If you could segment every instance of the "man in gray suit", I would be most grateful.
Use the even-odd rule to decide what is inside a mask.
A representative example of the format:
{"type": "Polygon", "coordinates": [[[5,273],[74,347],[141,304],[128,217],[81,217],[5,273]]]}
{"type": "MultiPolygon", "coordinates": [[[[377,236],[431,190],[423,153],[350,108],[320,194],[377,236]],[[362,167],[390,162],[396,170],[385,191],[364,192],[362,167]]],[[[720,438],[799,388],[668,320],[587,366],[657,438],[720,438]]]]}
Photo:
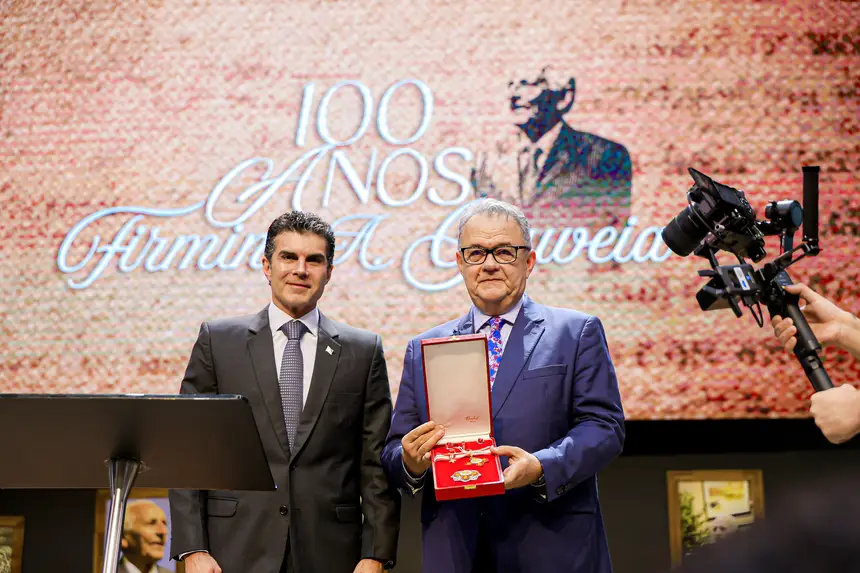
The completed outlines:
{"type": "Polygon", "coordinates": [[[242,394],[249,400],[277,490],[272,492],[202,491],[170,491],[173,555],[186,563],[186,573],[279,573],[377,573],[393,565],[399,530],[399,496],[388,483],[381,464],[381,453],[389,426],[392,409],[388,376],[380,336],[327,319],[316,307],[331,276],[336,241],[331,227],[312,213],[290,212],[277,218],[268,229],[263,268],[271,286],[272,302],[256,315],[202,323],[181,387],[182,394],[242,394]]]}

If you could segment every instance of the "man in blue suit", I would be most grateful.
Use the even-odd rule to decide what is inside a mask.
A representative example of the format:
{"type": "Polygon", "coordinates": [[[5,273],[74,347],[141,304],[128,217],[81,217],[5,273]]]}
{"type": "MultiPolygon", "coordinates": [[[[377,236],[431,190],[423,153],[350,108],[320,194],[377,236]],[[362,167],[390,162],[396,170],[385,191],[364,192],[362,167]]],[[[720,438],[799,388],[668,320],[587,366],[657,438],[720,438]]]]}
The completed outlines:
{"type": "Polygon", "coordinates": [[[390,480],[410,496],[424,489],[421,512],[424,572],[430,573],[610,573],[612,569],[597,491],[597,473],[621,452],[625,436],[623,411],[616,377],[600,319],[580,312],[540,305],[525,295],[527,280],[535,264],[528,221],[517,207],[492,199],[480,199],[467,208],[459,224],[458,266],[474,305],[464,317],[431,329],[410,341],[406,351],[398,399],[382,459],[390,480]],[[429,451],[444,434],[444,428],[427,419],[420,339],[486,332],[489,337],[494,432],[502,462],[506,491],[504,495],[440,502],[435,499],[429,451]]]}

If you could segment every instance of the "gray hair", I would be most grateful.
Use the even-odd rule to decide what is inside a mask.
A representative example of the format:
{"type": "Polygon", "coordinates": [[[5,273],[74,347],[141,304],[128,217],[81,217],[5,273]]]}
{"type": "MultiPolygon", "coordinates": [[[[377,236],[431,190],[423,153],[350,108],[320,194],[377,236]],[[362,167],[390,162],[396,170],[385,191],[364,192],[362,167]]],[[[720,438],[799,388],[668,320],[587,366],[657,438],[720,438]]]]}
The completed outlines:
{"type": "Polygon", "coordinates": [[[531,231],[529,221],[520,209],[516,206],[496,199],[488,198],[482,198],[471,202],[462,215],[459,221],[458,234],[458,244],[459,246],[465,224],[473,217],[477,215],[496,216],[501,216],[515,221],[520,228],[523,239],[523,244],[531,247],[531,231]]]}
{"type": "Polygon", "coordinates": [[[140,507],[153,505],[158,507],[155,502],[147,499],[138,499],[140,500],[128,501],[126,508],[126,512],[124,518],[123,530],[132,530],[134,527],[139,516],[137,510],[140,507]]]}

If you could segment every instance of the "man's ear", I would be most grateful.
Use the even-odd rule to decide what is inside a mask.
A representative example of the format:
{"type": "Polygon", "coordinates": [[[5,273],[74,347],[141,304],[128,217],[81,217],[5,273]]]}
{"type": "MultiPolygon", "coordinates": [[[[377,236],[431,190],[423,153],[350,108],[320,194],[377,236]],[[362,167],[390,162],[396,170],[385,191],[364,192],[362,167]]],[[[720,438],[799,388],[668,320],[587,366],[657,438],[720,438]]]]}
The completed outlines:
{"type": "Polygon", "coordinates": [[[271,267],[271,263],[265,255],[262,258],[262,265],[264,273],[267,279],[269,285],[271,285],[271,274],[272,270],[271,267]]]}
{"type": "Polygon", "coordinates": [[[576,87],[575,86],[575,78],[570,78],[567,85],[557,92],[559,98],[556,105],[556,109],[562,116],[568,112],[573,107],[575,96],[576,87]]]}
{"type": "Polygon", "coordinates": [[[565,89],[562,93],[561,97],[556,104],[556,108],[560,115],[565,115],[573,106],[575,96],[575,92],[573,90],[565,89]]]}
{"type": "Polygon", "coordinates": [[[536,254],[534,250],[530,250],[529,255],[527,259],[527,277],[530,275],[534,268],[536,263],[536,254]]]}
{"type": "Polygon", "coordinates": [[[456,260],[459,272],[465,279],[465,269],[466,265],[462,257],[462,253],[458,249],[456,253],[456,260]]]}

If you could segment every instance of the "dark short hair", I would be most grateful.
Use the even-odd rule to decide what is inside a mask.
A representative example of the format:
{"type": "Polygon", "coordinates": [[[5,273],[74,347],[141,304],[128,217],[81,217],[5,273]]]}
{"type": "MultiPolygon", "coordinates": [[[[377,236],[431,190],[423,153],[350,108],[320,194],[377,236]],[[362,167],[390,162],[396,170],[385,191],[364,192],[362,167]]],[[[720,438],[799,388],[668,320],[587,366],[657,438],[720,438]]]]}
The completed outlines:
{"type": "Polygon", "coordinates": [[[268,229],[264,254],[267,260],[271,261],[274,253],[276,238],[283,232],[296,232],[301,234],[310,233],[315,234],[325,239],[327,244],[326,255],[329,268],[333,265],[335,246],[335,235],[331,226],[325,221],[314,213],[299,211],[292,211],[283,214],[276,218],[270,225],[268,229]]]}

